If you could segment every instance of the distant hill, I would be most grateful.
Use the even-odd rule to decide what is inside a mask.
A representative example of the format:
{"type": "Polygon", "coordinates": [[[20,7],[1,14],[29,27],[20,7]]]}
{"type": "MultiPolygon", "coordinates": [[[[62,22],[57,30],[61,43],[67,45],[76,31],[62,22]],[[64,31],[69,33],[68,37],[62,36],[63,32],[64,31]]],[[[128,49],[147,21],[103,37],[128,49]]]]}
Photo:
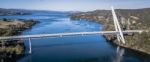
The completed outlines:
{"type": "Polygon", "coordinates": [[[25,15],[38,14],[44,13],[45,14],[51,14],[49,13],[54,14],[58,14],[56,13],[60,14],[63,13],[61,14],[68,13],[68,12],[55,11],[41,10],[34,10],[20,9],[8,9],[0,8],[0,16],[13,15],[25,15]]]}
{"type": "Polygon", "coordinates": [[[0,8],[0,16],[11,15],[27,15],[31,14],[28,10],[18,9],[6,9],[0,8]]]}

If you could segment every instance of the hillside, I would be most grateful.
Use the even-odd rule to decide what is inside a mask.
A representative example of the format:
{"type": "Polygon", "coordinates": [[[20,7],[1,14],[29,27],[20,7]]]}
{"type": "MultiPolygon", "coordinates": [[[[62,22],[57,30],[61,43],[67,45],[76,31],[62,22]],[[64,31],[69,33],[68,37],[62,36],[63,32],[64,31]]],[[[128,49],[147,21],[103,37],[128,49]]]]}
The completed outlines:
{"type": "MultiPolygon", "coordinates": [[[[119,21],[121,25],[123,31],[124,30],[139,30],[137,29],[141,30],[145,29],[146,30],[150,30],[150,8],[145,8],[141,9],[117,9],[115,10],[119,21]]],[[[112,41],[116,44],[121,46],[129,48],[143,52],[150,54],[150,32],[143,32],[141,33],[130,33],[125,35],[126,44],[119,44],[116,39],[116,36],[110,35],[104,35],[104,38],[105,36],[107,40],[112,41]]],[[[71,14],[71,19],[86,19],[92,21],[97,22],[103,25],[103,29],[104,31],[111,30],[115,30],[114,26],[113,21],[112,15],[110,10],[94,10],[96,11],[83,12],[71,14]]]]}

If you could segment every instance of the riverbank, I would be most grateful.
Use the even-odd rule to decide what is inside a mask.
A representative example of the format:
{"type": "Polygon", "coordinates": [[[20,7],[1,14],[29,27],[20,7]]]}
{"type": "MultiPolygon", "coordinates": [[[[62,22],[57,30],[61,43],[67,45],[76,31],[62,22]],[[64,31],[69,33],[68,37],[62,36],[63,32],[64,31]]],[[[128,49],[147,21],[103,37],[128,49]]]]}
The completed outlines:
{"type": "MultiPolygon", "coordinates": [[[[117,15],[122,28],[122,30],[150,30],[150,17],[149,12],[150,14],[150,8],[145,8],[143,9],[117,9],[116,12],[117,15]]],[[[137,34],[133,33],[125,34],[125,38],[126,44],[121,44],[117,42],[116,36],[110,35],[104,35],[105,38],[109,41],[113,42],[115,44],[128,48],[139,51],[149,54],[150,54],[150,49],[149,51],[150,45],[150,34],[149,34],[150,32],[145,32],[141,33],[135,33],[137,34]]],[[[95,10],[97,11],[84,12],[76,13],[71,15],[71,19],[75,19],[73,20],[80,19],[84,19],[92,21],[99,23],[103,25],[103,31],[106,31],[115,30],[114,27],[112,15],[110,10],[95,10]]]]}
{"type": "MultiPolygon", "coordinates": [[[[38,23],[38,21],[31,20],[17,19],[0,19],[0,36],[10,36],[19,35],[21,33],[25,30],[30,28],[34,25],[38,23]]],[[[11,60],[13,61],[17,59],[21,56],[24,55],[25,49],[25,48],[24,44],[22,40],[0,40],[0,47],[1,45],[0,50],[0,58],[2,62],[5,61],[3,62],[7,61],[6,62],[11,60]]]]}

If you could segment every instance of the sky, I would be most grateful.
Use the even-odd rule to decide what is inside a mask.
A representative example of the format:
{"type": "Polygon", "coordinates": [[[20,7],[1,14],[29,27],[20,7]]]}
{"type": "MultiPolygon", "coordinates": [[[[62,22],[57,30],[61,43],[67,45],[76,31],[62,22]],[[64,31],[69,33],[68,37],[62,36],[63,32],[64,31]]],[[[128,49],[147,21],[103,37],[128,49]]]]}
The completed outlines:
{"type": "Polygon", "coordinates": [[[0,8],[6,8],[21,9],[25,9],[40,10],[47,10],[62,11],[89,11],[96,10],[101,9],[99,10],[106,9],[110,9],[111,6],[114,6],[114,8],[119,9],[130,9],[145,8],[150,8],[150,0],[0,0],[0,8]]]}

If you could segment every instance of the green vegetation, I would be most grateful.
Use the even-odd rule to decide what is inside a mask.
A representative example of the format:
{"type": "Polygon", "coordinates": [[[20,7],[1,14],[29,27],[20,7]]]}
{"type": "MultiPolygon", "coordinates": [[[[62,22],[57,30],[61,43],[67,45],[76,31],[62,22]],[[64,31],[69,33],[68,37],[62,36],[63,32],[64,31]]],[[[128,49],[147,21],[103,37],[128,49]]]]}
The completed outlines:
{"type": "MultiPolygon", "coordinates": [[[[10,19],[1,19],[0,22],[0,36],[9,36],[18,35],[23,31],[31,27],[33,27],[31,26],[35,24],[39,22],[32,20],[28,20],[14,19],[16,20],[10,19]]],[[[18,57],[24,55],[25,46],[24,45],[23,41],[19,40],[0,40],[0,54],[3,54],[1,55],[0,56],[0,60],[3,60],[7,62],[8,59],[10,59],[14,60],[18,57]]]]}
{"type": "MultiPolygon", "coordinates": [[[[115,10],[120,23],[122,28],[122,30],[150,30],[150,8],[146,8],[142,9],[119,9],[115,10]]],[[[125,35],[126,44],[125,45],[121,44],[118,43],[116,39],[116,36],[110,35],[105,35],[103,36],[107,38],[106,39],[110,41],[114,41],[114,43],[119,45],[125,47],[137,50],[150,54],[150,32],[142,32],[144,33],[133,34],[135,33],[130,33],[125,35]]],[[[89,20],[103,24],[103,29],[104,31],[111,30],[115,30],[114,27],[111,11],[109,10],[98,10],[89,12],[84,12],[76,13],[71,15],[71,19],[85,19],[89,20]]]]}

